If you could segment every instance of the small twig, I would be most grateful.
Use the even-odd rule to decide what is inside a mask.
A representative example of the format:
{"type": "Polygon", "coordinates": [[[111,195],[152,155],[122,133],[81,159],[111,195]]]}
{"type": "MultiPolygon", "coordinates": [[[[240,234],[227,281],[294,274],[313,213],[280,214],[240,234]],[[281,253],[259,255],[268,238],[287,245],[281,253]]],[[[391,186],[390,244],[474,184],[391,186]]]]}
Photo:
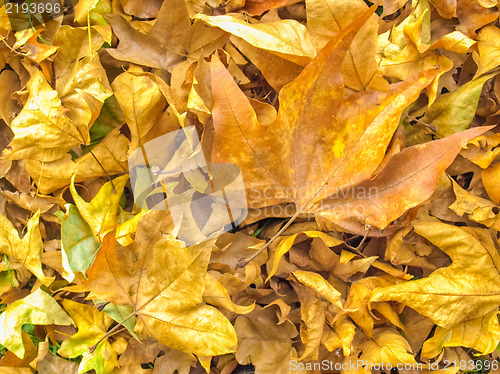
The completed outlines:
{"type": "Polygon", "coordinates": [[[431,130],[431,131],[436,132],[436,128],[435,127],[420,120],[410,115],[406,114],[405,115],[405,116],[413,121],[414,121],[424,126],[425,126],[431,130]]]}
{"type": "Polygon", "coordinates": [[[368,237],[369,232],[371,231],[371,227],[368,227],[366,230],[364,235],[362,239],[359,244],[355,247],[348,245],[350,244],[345,243],[345,245],[348,249],[352,250],[362,257],[366,257],[360,250],[360,249],[368,237]]]}
{"type": "Polygon", "coordinates": [[[102,169],[106,175],[108,179],[112,186],[113,190],[113,194],[117,193],[116,192],[116,189],[114,184],[110,176],[107,172],[103,166],[92,151],[88,152],[92,155],[98,164],[102,169]]]}

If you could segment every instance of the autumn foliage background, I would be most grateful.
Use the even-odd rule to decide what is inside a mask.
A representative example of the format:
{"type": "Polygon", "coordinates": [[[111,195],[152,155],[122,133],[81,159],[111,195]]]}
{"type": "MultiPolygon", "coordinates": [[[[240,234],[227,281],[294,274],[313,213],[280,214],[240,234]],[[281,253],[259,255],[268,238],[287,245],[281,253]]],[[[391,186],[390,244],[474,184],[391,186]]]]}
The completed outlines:
{"type": "MultiPolygon", "coordinates": [[[[496,133],[500,110],[498,3],[494,0],[389,0],[373,5],[362,0],[231,0],[219,4],[214,0],[82,0],[66,5],[64,16],[36,22],[36,13],[16,16],[28,27],[13,30],[5,5],[0,10],[0,245],[0,373],[240,373],[252,366],[257,374],[327,372],[297,365],[326,360],[333,365],[362,360],[364,366],[342,368],[341,373],[371,373],[368,363],[422,364],[418,370],[401,369],[398,373],[500,372],[499,352],[500,260],[498,234],[500,227],[500,134],[496,133]],[[232,232],[214,231],[213,238],[189,247],[176,238],[178,231],[168,210],[134,205],[128,158],[136,150],[144,151],[148,141],[189,126],[195,126],[205,158],[215,163],[230,163],[239,167],[245,184],[249,214],[232,232]]],[[[185,215],[184,222],[198,235],[218,220],[216,211],[185,215]]],[[[199,194],[211,192],[192,177],[183,182],[199,194]]]]}

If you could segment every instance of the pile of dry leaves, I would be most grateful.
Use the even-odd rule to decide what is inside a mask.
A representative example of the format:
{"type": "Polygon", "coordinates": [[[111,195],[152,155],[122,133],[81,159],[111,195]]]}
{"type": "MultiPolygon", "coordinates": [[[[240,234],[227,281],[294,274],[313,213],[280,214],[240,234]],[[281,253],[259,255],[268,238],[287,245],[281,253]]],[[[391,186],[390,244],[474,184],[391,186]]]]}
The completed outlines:
{"type": "MultiPolygon", "coordinates": [[[[64,4],[64,14],[53,17],[4,5],[0,9],[0,204],[0,373],[162,373],[237,373],[250,368],[258,374],[312,373],[418,373],[499,372],[500,247],[500,133],[494,132],[500,117],[500,33],[497,0],[389,0],[373,5],[362,0],[230,0],[222,4],[214,0],[82,0],[64,4]],[[130,166],[131,155],[142,155],[148,168],[148,142],[176,131],[182,133],[193,128],[200,145],[195,150],[212,164],[236,165],[244,184],[243,221],[233,228],[219,226],[220,209],[193,209],[195,197],[210,195],[210,183],[194,171],[173,182],[152,185],[130,166]],[[181,212],[181,223],[164,199],[180,191],[188,210],[181,212]],[[136,196],[145,189],[148,198],[136,196]]],[[[195,159],[157,144],[153,152],[168,164],[180,158],[195,159]]],[[[31,0],[42,12],[49,0],[31,0]]]]}

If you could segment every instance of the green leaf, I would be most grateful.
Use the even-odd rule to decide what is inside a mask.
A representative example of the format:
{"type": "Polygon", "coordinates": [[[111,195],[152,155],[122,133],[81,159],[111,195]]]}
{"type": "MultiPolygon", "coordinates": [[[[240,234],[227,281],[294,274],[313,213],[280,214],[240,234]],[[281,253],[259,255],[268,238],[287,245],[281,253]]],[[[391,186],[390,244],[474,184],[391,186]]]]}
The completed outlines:
{"type": "Polygon", "coordinates": [[[120,126],[125,123],[125,119],[123,114],[119,106],[115,96],[113,95],[105,100],[99,116],[95,121],[90,130],[91,142],[97,141],[103,139],[107,135],[115,128],[120,126]]]}
{"type": "Polygon", "coordinates": [[[431,107],[430,107],[421,121],[435,127],[437,135],[442,138],[467,129],[474,118],[482,88],[485,82],[495,75],[493,73],[468,82],[457,89],[456,91],[444,94],[438,97],[431,107]]]}
{"type": "Polygon", "coordinates": [[[63,266],[66,271],[63,275],[68,281],[72,281],[74,277],[74,272],[85,272],[92,264],[99,249],[100,245],[94,238],[92,231],[79,212],[76,206],[72,204],[65,204],[67,213],[57,212],[56,214],[61,221],[61,241],[63,262],[63,266]]]}

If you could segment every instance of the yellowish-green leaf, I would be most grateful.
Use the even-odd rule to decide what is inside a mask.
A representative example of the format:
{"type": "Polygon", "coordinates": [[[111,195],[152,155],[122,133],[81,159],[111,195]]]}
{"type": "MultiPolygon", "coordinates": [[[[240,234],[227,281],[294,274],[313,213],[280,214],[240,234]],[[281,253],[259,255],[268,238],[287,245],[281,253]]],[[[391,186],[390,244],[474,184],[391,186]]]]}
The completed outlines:
{"type": "Polygon", "coordinates": [[[63,277],[70,282],[74,279],[74,272],[85,272],[91,265],[100,246],[94,237],[92,231],[89,226],[82,217],[74,204],[66,204],[66,213],[58,212],[56,214],[61,221],[61,235],[62,263],[65,270],[63,277]]]}
{"type": "Polygon", "coordinates": [[[106,333],[113,320],[105,313],[100,311],[93,305],[83,304],[69,300],[63,300],[63,307],[73,320],[79,331],[68,339],[64,340],[58,352],[59,355],[66,358],[73,358],[81,355],[93,345],[99,341],[106,333]]]}
{"type": "Polygon", "coordinates": [[[474,117],[484,83],[494,75],[486,75],[479,78],[469,81],[460,87],[455,91],[440,95],[427,111],[421,121],[430,125],[436,128],[436,133],[438,137],[445,137],[468,128],[474,117]]]}
{"type": "Polygon", "coordinates": [[[22,299],[18,300],[8,306],[6,310],[0,315],[0,343],[17,356],[22,359],[25,353],[25,350],[21,335],[22,331],[22,326],[26,324],[43,325],[48,325],[52,324],[59,325],[69,325],[74,324],[72,320],[53,298],[49,294],[39,289],[22,299]]]}
{"type": "Polygon", "coordinates": [[[115,350],[107,339],[97,345],[97,346],[93,352],[88,351],[88,350],[84,352],[83,357],[78,369],[78,373],[81,374],[86,373],[90,370],[94,369],[97,374],[109,374],[113,372],[115,368],[119,366],[119,363],[117,358],[117,354],[115,350]]]}
{"type": "Polygon", "coordinates": [[[74,176],[70,188],[70,189],[77,208],[83,218],[90,227],[95,238],[101,242],[107,233],[115,229],[117,224],[116,217],[119,204],[124,188],[129,178],[129,175],[123,175],[105,183],[101,188],[96,196],[88,203],[80,197],[74,185],[74,176]]]}

